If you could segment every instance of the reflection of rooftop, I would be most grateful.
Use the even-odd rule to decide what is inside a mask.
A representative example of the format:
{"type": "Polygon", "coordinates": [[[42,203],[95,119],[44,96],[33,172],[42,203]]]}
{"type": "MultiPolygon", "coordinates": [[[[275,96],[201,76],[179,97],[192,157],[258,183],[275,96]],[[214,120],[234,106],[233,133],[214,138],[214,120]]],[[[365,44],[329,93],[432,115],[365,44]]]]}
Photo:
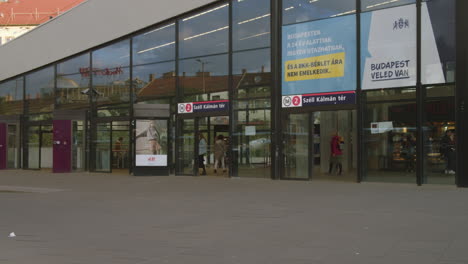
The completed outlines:
{"type": "MultiPolygon", "coordinates": [[[[197,73],[196,76],[187,76],[183,75],[179,77],[181,87],[186,95],[191,94],[198,94],[203,93],[203,89],[207,93],[213,93],[227,90],[229,77],[227,75],[221,76],[212,76],[208,73],[197,73]]],[[[143,98],[144,97],[165,97],[175,95],[176,80],[172,73],[164,73],[162,78],[152,79],[150,76],[150,81],[137,92],[137,97],[143,98]]],[[[252,86],[252,87],[269,85],[271,81],[271,75],[269,72],[253,73],[249,73],[245,72],[241,75],[234,75],[233,80],[234,88],[252,86]]],[[[139,78],[138,81],[142,82],[139,78]]]]}

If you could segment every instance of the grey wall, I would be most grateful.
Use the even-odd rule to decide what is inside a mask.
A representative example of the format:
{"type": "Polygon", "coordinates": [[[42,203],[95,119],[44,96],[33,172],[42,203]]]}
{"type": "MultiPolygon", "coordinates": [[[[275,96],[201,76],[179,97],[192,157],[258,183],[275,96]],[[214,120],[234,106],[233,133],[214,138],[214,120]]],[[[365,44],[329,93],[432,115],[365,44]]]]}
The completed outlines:
{"type": "Polygon", "coordinates": [[[216,0],[138,0],[134,1],[124,0],[89,0],[66,13],[42,25],[20,37],[0,47],[0,81],[42,66],[101,44],[145,27],[165,20],[215,1],[216,0]]]}

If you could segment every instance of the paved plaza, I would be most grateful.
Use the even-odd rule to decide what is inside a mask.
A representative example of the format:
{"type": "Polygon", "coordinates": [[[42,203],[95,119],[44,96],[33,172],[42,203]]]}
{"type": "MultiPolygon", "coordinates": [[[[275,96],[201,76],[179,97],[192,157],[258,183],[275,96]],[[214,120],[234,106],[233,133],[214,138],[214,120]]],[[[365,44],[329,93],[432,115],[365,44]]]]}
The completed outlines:
{"type": "Polygon", "coordinates": [[[82,173],[62,174],[21,170],[0,172],[0,263],[17,264],[120,263],[143,264],[150,263],[257,264],[362,263],[377,264],[414,263],[429,264],[468,264],[468,189],[460,189],[450,186],[428,186],[418,187],[413,185],[314,181],[275,181],[267,179],[235,179],[212,177],[135,177],[127,175],[82,173]],[[13,231],[17,237],[7,237],[13,231]]]}

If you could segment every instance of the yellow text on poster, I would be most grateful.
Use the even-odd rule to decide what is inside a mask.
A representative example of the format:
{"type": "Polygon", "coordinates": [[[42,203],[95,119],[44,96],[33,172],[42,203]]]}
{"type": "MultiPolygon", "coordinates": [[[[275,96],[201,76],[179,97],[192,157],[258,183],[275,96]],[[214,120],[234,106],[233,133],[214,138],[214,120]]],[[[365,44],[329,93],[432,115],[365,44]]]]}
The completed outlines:
{"type": "Polygon", "coordinates": [[[295,60],[285,61],[285,78],[286,82],[319,79],[342,77],[344,76],[345,52],[340,52],[342,53],[337,53],[295,60]]]}

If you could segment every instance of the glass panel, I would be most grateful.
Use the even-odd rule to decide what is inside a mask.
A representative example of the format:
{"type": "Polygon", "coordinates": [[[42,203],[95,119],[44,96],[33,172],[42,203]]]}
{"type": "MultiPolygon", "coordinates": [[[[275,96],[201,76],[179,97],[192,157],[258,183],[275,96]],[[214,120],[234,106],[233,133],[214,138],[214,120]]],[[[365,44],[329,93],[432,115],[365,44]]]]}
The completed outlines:
{"type": "Polygon", "coordinates": [[[194,162],[195,152],[194,154],[195,135],[195,119],[182,119],[181,122],[181,131],[179,139],[179,161],[178,163],[179,167],[178,174],[193,175],[194,173],[194,166],[198,165],[194,162]]]}
{"type": "Polygon", "coordinates": [[[27,168],[32,169],[39,169],[40,167],[39,161],[40,159],[40,127],[38,126],[33,126],[28,128],[28,132],[27,151],[28,157],[27,162],[28,160],[28,164],[27,168]]]}
{"type": "Polygon", "coordinates": [[[52,168],[53,164],[53,139],[52,126],[42,126],[41,137],[40,156],[41,154],[41,169],[48,168],[52,168]]]}
{"type": "Polygon", "coordinates": [[[130,62],[130,40],[124,40],[119,42],[118,42],[102,48],[92,52],[92,64],[94,75],[99,74],[103,72],[116,70],[116,68],[129,66],[130,62]]]}
{"type": "Polygon", "coordinates": [[[146,64],[150,63],[166,61],[171,60],[175,60],[175,23],[171,23],[171,24],[156,28],[137,36],[133,38],[133,65],[146,64]]]}
{"type": "Polygon", "coordinates": [[[346,181],[356,181],[357,155],[357,144],[356,140],[357,136],[356,110],[341,110],[339,111],[325,111],[313,113],[313,145],[312,149],[313,153],[313,168],[312,179],[320,179],[346,181]]]}
{"type": "Polygon", "coordinates": [[[232,11],[233,13],[233,50],[251,49],[253,48],[266,47],[270,46],[270,22],[271,18],[270,13],[270,0],[245,0],[243,1],[233,1],[232,11]]]}
{"type": "Polygon", "coordinates": [[[57,88],[57,97],[56,101],[57,105],[57,108],[64,109],[70,109],[85,108],[89,106],[89,95],[90,91],[89,88],[90,80],[89,75],[77,74],[71,75],[57,76],[56,80],[57,88]]]}
{"type": "Polygon", "coordinates": [[[97,116],[100,117],[128,117],[129,115],[129,106],[127,105],[122,106],[124,107],[114,108],[101,108],[97,110],[97,116]]]}
{"type": "Polygon", "coordinates": [[[129,121],[122,121],[120,122],[112,122],[112,140],[113,144],[112,153],[112,169],[128,169],[129,159],[130,158],[129,153],[129,121]]]}
{"type": "Polygon", "coordinates": [[[329,0],[325,1],[313,0],[283,0],[283,25],[290,24],[331,17],[335,17],[355,13],[356,11],[355,0],[329,0]]]}
{"type": "Polygon", "coordinates": [[[72,155],[72,170],[76,171],[83,170],[85,167],[85,153],[86,149],[85,144],[85,132],[84,121],[73,121],[72,126],[73,131],[72,134],[73,138],[72,155]]]}
{"type": "Polygon", "coordinates": [[[426,96],[429,97],[444,97],[455,96],[455,86],[434,86],[432,87],[426,87],[426,96]]]}
{"type": "Polygon", "coordinates": [[[310,113],[304,113],[302,114],[290,114],[287,121],[286,131],[284,135],[284,142],[283,146],[285,167],[285,173],[284,177],[288,179],[309,179],[309,137],[310,113]]]}
{"type": "Polygon", "coordinates": [[[414,88],[409,88],[407,89],[384,89],[369,91],[365,92],[366,100],[369,101],[383,101],[398,100],[402,100],[415,99],[416,97],[416,89],[414,88]]]}
{"type": "Polygon", "coordinates": [[[20,150],[19,147],[19,138],[20,140],[19,134],[20,136],[19,126],[15,124],[8,124],[8,155],[7,153],[8,159],[8,163],[7,167],[11,169],[19,168],[18,155],[20,150]]]}
{"type": "Polygon", "coordinates": [[[396,6],[409,4],[417,2],[414,0],[366,0],[361,0],[361,7],[363,11],[367,11],[392,7],[396,6]]]}
{"type": "Polygon", "coordinates": [[[93,81],[93,90],[89,92],[92,93],[97,104],[101,105],[123,103],[129,102],[130,100],[129,94],[130,78],[130,69],[128,68],[117,67],[109,71],[105,70],[100,72],[94,72],[93,81]]]}
{"type": "Polygon", "coordinates": [[[168,62],[166,63],[162,63],[133,67],[133,81],[135,89],[135,99],[137,103],[144,102],[156,99],[175,97],[176,84],[175,71],[175,62],[168,62]]]}
{"type": "Polygon", "coordinates": [[[0,115],[18,115],[23,113],[23,78],[18,78],[13,80],[6,82],[0,84],[0,115]]]}
{"type": "Polygon", "coordinates": [[[75,57],[66,61],[57,64],[57,75],[75,74],[83,72],[89,72],[90,64],[90,55],[91,54],[88,53],[75,57]]]}
{"type": "Polygon", "coordinates": [[[245,110],[237,111],[235,113],[235,119],[233,122],[235,129],[233,141],[233,157],[237,162],[237,166],[238,176],[243,177],[258,177],[271,178],[271,110],[267,108],[252,110],[249,109],[249,104],[245,104],[245,110]]]}
{"type": "Polygon", "coordinates": [[[422,56],[421,60],[422,67],[421,71],[422,77],[422,83],[427,84],[455,82],[456,55],[455,30],[455,0],[432,0],[422,3],[421,14],[422,40],[421,44],[422,56]]]}
{"type": "Polygon", "coordinates": [[[228,20],[229,16],[228,11],[228,4],[223,4],[223,5],[212,7],[206,10],[183,19],[179,23],[179,54],[180,58],[184,58],[207,55],[211,54],[224,53],[228,51],[228,45],[229,25],[228,20]]]}
{"type": "Polygon", "coordinates": [[[401,182],[416,183],[416,102],[395,102],[393,103],[388,103],[370,104],[365,107],[363,146],[364,155],[363,164],[366,174],[365,180],[370,181],[393,182],[401,182]]]}
{"type": "Polygon", "coordinates": [[[129,66],[130,58],[130,49],[129,40],[125,40],[100,49],[92,53],[93,59],[93,64],[92,68],[93,72],[93,88],[90,92],[95,98],[98,105],[111,104],[126,102],[129,102],[129,86],[130,70],[129,66]]]}
{"type": "Polygon", "coordinates": [[[111,124],[109,123],[100,123],[102,124],[97,124],[96,137],[92,142],[95,148],[95,171],[100,172],[110,172],[111,170],[111,124]]]}
{"type": "Polygon", "coordinates": [[[183,102],[206,101],[213,100],[228,99],[228,55],[219,55],[217,56],[212,56],[193,59],[181,60],[179,66],[179,80],[184,95],[183,102]]]}
{"type": "Polygon", "coordinates": [[[55,99],[54,88],[54,67],[49,67],[27,75],[26,76],[26,87],[27,113],[34,113],[51,112],[54,108],[55,99]]]}
{"type": "Polygon", "coordinates": [[[233,70],[234,98],[240,98],[265,97],[269,97],[271,93],[271,80],[270,49],[262,49],[258,50],[243,52],[238,52],[233,54],[233,70]]]}
{"type": "Polygon", "coordinates": [[[455,184],[456,164],[457,155],[456,154],[456,137],[455,112],[456,111],[454,97],[437,100],[433,100],[426,102],[425,111],[426,120],[424,130],[424,150],[425,154],[424,171],[424,175],[425,183],[434,184],[455,184]]]}

